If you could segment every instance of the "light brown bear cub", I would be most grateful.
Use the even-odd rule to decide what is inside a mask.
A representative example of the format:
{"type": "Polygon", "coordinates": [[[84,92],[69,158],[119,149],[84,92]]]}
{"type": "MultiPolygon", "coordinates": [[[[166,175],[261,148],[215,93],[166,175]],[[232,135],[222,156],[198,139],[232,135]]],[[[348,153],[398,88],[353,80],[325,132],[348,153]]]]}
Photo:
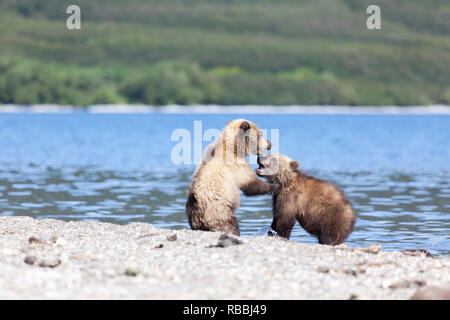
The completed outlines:
{"type": "Polygon", "coordinates": [[[273,195],[273,210],[274,216],[271,228],[276,231],[279,236],[289,239],[295,220],[308,232],[316,236],[320,244],[336,245],[344,242],[348,235],[352,232],[356,216],[349,201],[341,190],[329,182],[312,177],[299,170],[299,163],[282,154],[272,154],[265,157],[258,157],[258,163],[259,167],[256,171],[257,175],[267,178],[272,183],[281,183],[281,190],[273,195]]]}
{"type": "Polygon", "coordinates": [[[253,123],[244,119],[229,121],[220,136],[206,150],[202,161],[197,168],[190,186],[186,207],[186,211],[189,223],[193,230],[218,231],[240,235],[239,228],[234,212],[240,203],[240,189],[246,196],[269,194],[280,189],[279,185],[271,184],[259,179],[246,160],[246,156],[250,154],[263,154],[271,148],[271,144],[262,134],[259,128],[253,123]]]}

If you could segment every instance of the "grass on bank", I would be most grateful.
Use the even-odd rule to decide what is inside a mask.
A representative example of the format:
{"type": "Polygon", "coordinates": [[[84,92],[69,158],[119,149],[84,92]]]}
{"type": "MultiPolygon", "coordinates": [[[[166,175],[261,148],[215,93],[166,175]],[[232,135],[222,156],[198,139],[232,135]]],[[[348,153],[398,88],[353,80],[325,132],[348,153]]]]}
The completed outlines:
{"type": "Polygon", "coordinates": [[[99,103],[191,104],[196,103],[241,104],[275,104],[418,105],[450,102],[450,5],[448,1],[434,0],[425,3],[419,0],[375,1],[382,8],[382,31],[367,31],[365,8],[374,1],[339,0],[293,1],[182,0],[77,1],[82,10],[82,31],[68,31],[65,25],[68,2],[57,0],[5,0],[0,3],[0,103],[17,103],[22,104],[45,103],[84,105],[99,103]]]}

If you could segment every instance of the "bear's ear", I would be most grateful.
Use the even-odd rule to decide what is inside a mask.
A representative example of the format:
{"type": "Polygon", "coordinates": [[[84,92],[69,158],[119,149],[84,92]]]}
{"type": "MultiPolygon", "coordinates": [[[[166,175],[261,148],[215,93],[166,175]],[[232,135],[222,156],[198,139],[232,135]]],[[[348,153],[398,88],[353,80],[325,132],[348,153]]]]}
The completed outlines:
{"type": "Polygon", "coordinates": [[[290,164],[291,169],[295,171],[296,170],[298,170],[300,163],[297,161],[291,161],[290,164]]]}
{"type": "Polygon", "coordinates": [[[242,122],[240,125],[240,129],[244,131],[242,132],[246,132],[249,128],[250,130],[250,124],[246,121],[242,122]]]}

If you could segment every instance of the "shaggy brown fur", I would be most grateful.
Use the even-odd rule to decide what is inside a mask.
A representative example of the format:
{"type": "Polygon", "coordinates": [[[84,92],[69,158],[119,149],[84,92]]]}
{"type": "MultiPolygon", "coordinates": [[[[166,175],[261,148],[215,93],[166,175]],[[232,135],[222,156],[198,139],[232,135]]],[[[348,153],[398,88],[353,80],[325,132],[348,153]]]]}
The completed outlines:
{"type": "Polygon", "coordinates": [[[344,242],[348,235],[352,232],[356,217],[350,203],[342,191],[329,182],[312,177],[299,170],[299,163],[281,154],[272,154],[264,158],[258,157],[259,168],[255,170],[257,175],[266,177],[271,183],[281,183],[281,190],[273,196],[273,207],[274,215],[272,226],[279,236],[289,239],[295,220],[307,231],[317,237],[320,244],[336,245],[344,242]]]}
{"type": "Polygon", "coordinates": [[[186,207],[186,211],[191,228],[195,230],[219,231],[240,235],[238,224],[234,211],[240,205],[240,189],[247,196],[259,195],[272,193],[279,189],[279,185],[272,185],[257,178],[256,174],[244,158],[250,154],[263,154],[271,147],[270,142],[265,139],[260,130],[254,123],[243,119],[229,121],[221,134],[214,143],[208,146],[201,162],[197,168],[190,186],[186,207]]]}

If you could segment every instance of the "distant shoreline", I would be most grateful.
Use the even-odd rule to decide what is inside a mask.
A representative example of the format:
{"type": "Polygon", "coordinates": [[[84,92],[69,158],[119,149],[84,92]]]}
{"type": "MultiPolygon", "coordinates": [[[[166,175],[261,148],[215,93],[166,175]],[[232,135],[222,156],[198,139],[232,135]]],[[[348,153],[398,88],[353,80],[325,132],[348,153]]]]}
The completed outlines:
{"type": "Polygon", "coordinates": [[[87,107],[66,106],[58,105],[33,105],[29,106],[19,105],[0,105],[0,113],[69,113],[84,112],[96,114],[137,114],[141,113],[148,114],[156,113],[169,114],[307,114],[366,115],[450,115],[450,106],[444,105],[416,106],[333,106],[326,105],[322,106],[302,106],[298,105],[284,106],[232,105],[228,106],[220,105],[193,105],[189,106],[177,105],[156,106],[144,105],[95,105],[87,107]]]}

